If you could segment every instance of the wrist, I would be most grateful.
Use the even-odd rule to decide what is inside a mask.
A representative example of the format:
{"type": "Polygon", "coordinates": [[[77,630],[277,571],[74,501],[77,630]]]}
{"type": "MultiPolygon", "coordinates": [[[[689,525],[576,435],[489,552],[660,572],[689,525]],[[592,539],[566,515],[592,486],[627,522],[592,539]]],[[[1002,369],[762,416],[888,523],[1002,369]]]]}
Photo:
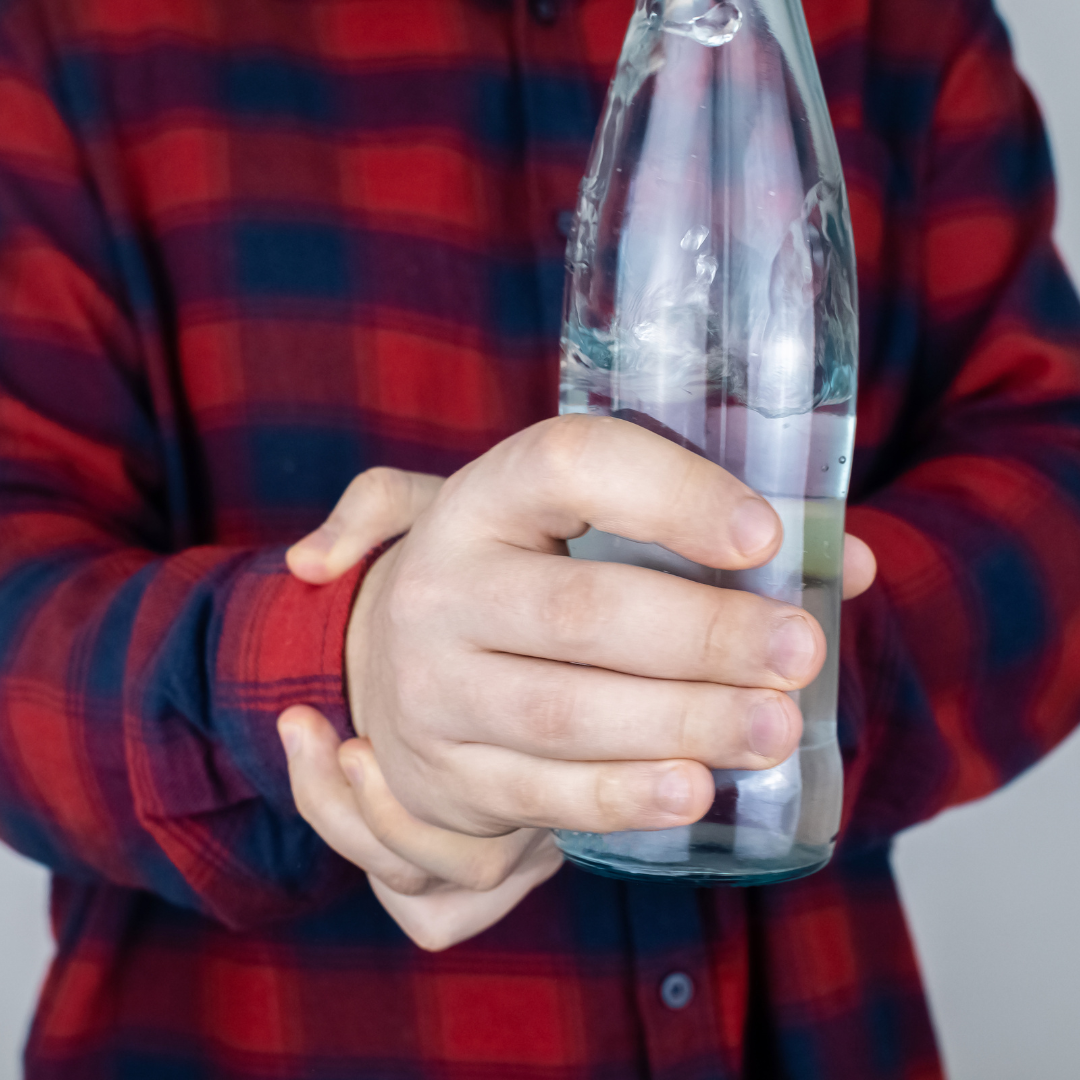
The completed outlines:
{"type": "Polygon", "coordinates": [[[342,671],[343,691],[350,710],[352,726],[356,735],[366,735],[366,726],[363,722],[359,691],[366,671],[372,638],[371,625],[378,598],[399,555],[401,537],[396,537],[371,550],[361,563],[363,570],[353,600],[344,637],[342,671]]]}

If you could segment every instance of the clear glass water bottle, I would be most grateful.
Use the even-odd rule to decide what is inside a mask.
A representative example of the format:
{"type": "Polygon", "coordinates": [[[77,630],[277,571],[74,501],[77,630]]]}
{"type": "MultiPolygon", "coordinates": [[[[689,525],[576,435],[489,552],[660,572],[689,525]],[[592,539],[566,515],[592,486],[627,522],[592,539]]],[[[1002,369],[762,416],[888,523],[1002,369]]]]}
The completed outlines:
{"type": "Polygon", "coordinates": [[[857,358],[857,297],[853,242],[839,155],[799,0],[638,0],[584,179],[568,251],[561,379],[561,411],[618,417],[643,425],[720,464],[768,499],[784,525],[783,547],[773,561],[758,569],[733,573],[696,565],[664,549],[592,530],[569,544],[573,557],[633,563],[725,588],[748,590],[803,607],[817,617],[828,639],[828,661],[814,684],[794,695],[806,724],[799,751],[782,765],[765,771],[715,771],[716,801],[699,824],[670,830],[603,835],[560,831],[557,840],[570,860],[604,875],[704,884],[765,884],[806,875],[826,864],[832,852],[841,811],[842,771],[836,736],[839,630],[845,499],[853,446],[857,358]]]}

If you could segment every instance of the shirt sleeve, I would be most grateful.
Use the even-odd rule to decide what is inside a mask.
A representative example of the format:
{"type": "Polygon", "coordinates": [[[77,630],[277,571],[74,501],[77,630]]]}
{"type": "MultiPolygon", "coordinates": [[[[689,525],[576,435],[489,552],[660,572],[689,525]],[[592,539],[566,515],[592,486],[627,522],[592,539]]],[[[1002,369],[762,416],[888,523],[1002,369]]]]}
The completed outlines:
{"type": "Polygon", "coordinates": [[[841,740],[846,760],[846,839],[853,844],[875,844],[953,804],[979,797],[1008,781],[1054,747],[1076,725],[1080,700],[1080,305],[1051,240],[1055,196],[1049,151],[1036,105],[1013,66],[1006,32],[987,1],[954,6],[970,19],[940,84],[928,147],[922,157],[915,255],[894,273],[916,278],[918,357],[914,379],[899,402],[887,376],[878,378],[864,409],[871,439],[880,414],[893,409],[887,452],[874,465],[878,482],[848,512],[848,530],[868,542],[878,557],[879,579],[867,595],[846,605],[842,633],[841,740]]]}
{"type": "Polygon", "coordinates": [[[91,183],[84,150],[73,138],[39,71],[45,66],[29,31],[0,38],[0,837],[63,875],[145,889],[235,926],[288,914],[326,899],[360,880],[360,872],[330,852],[295,812],[274,721],[284,706],[306,701],[326,711],[344,736],[350,729],[343,689],[342,658],[348,615],[365,566],[321,590],[297,582],[286,570],[282,550],[195,546],[175,536],[177,489],[161,429],[183,419],[161,415],[162,389],[148,384],[145,351],[163,347],[159,328],[149,325],[125,269],[124,252],[105,227],[101,193],[91,183]]]}

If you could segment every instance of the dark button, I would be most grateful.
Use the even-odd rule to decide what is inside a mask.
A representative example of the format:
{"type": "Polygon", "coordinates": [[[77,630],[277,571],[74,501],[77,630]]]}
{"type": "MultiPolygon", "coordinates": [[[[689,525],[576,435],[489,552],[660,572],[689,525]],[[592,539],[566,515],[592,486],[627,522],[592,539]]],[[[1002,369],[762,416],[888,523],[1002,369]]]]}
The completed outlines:
{"type": "Polygon", "coordinates": [[[556,227],[559,234],[565,238],[569,238],[573,225],[575,214],[574,210],[563,210],[558,212],[556,219],[556,227]]]}
{"type": "Polygon", "coordinates": [[[559,7],[558,0],[530,0],[530,10],[534,19],[538,22],[547,25],[551,25],[557,21],[559,14],[559,7]]]}
{"type": "Polygon", "coordinates": [[[660,997],[665,1006],[673,1010],[682,1010],[690,1004],[694,995],[694,985],[691,979],[685,972],[673,972],[664,978],[660,988],[660,997]]]}

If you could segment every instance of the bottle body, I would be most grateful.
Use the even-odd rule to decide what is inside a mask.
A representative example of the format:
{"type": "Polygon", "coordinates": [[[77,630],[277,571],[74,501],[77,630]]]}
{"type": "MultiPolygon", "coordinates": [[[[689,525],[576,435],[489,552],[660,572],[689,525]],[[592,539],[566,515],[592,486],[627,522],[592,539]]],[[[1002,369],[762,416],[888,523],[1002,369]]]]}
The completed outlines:
{"type": "Polygon", "coordinates": [[[844,507],[853,446],[857,345],[857,304],[853,247],[840,162],[798,0],[641,0],[634,14],[584,182],[569,246],[561,377],[561,411],[613,416],[640,424],[720,464],[768,499],[784,523],[784,545],[770,564],[735,573],[696,565],[664,549],[593,531],[569,543],[573,557],[633,563],[724,588],[744,589],[804,607],[821,622],[830,649],[824,669],[811,685],[794,696],[804,714],[804,734],[798,753],[774,770],[717,772],[714,806],[700,823],[678,829],[605,835],[559,832],[556,839],[569,858],[602,874],[703,883],[760,884],[804,875],[829,861],[839,822],[843,779],[835,732],[844,507]]]}

